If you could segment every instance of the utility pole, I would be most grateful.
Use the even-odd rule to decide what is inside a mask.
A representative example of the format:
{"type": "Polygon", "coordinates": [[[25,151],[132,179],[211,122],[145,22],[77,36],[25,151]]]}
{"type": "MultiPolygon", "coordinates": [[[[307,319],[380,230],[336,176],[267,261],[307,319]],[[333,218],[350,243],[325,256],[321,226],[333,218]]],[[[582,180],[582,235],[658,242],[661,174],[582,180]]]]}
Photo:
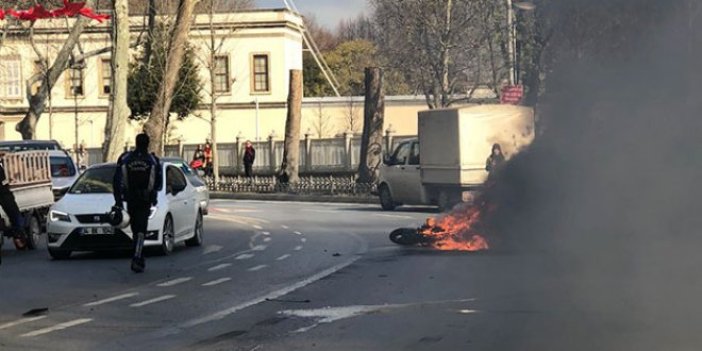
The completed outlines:
{"type": "Polygon", "coordinates": [[[515,63],[516,41],[516,36],[514,22],[514,18],[515,14],[512,0],[507,0],[507,12],[508,46],[508,54],[509,58],[508,62],[509,70],[509,82],[511,86],[515,85],[516,81],[515,63]]]}

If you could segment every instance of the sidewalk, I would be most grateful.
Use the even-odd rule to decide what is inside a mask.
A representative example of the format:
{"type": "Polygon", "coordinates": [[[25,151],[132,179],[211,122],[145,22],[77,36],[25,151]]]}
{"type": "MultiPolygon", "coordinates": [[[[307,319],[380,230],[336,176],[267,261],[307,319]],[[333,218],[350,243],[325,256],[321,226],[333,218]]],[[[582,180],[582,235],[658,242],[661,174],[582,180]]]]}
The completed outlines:
{"type": "Polygon", "coordinates": [[[342,203],[365,204],[370,204],[379,205],[379,201],[377,197],[373,196],[367,197],[361,197],[345,196],[341,195],[337,196],[329,195],[301,195],[281,193],[272,193],[268,194],[260,193],[243,193],[221,192],[210,192],[211,199],[244,200],[275,201],[306,202],[331,203],[342,203]]]}

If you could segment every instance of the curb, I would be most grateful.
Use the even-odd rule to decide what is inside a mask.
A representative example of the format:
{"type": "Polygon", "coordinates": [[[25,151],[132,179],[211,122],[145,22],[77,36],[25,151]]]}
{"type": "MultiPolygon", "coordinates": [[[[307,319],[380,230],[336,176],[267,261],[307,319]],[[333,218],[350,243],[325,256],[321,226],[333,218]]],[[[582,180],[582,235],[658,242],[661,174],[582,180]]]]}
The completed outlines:
{"type": "Polygon", "coordinates": [[[239,200],[277,201],[284,202],[305,202],[328,203],[339,203],[362,204],[373,204],[375,205],[379,203],[376,197],[359,197],[341,196],[307,195],[281,194],[283,193],[273,194],[244,193],[214,192],[210,192],[210,199],[239,200]]]}

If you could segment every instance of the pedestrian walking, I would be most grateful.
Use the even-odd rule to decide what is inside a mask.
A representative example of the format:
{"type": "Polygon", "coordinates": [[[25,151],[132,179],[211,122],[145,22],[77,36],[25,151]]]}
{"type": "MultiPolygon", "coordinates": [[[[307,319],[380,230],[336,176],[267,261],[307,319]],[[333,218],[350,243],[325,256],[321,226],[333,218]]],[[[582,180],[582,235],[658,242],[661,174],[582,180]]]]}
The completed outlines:
{"type": "Polygon", "coordinates": [[[203,152],[204,156],[205,172],[205,176],[208,177],[212,177],[213,175],[213,153],[211,145],[209,141],[206,142],[203,152]]]}
{"type": "Polygon", "coordinates": [[[134,255],[132,260],[131,269],[136,273],[142,273],[145,268],[145,262],[143,254],[143,247],[148,225],[148,221],[152,206],[157,206],[157,194],[162,182],[162,173],[160,160],[154,155],[148,152],[149,144],[149,138],[147,134],[139,134],[136,138],[136,150],[121,155],[118,162],[118,168],[115,174],[113,188],[115,200],[115,208],[121,213],[126,201],[134,245],[134,255]]]}
{"type": "Polygon", "coordinates": [[[505,162],[505,158],[500,144],[495,143],[492,148],[491,155],[487,158],[486,165],[486,171],[491,172],[495,171],[497,169],[505,162]]]}
{"type": "Polygon", "coordinates": [[[247,140],[245,144],[244,156],[243,159],[245,170],[245,176],[250,179],[253,175],[253,166],[255,159],[255,149],[253,146],[252,142],[247,140]]]}

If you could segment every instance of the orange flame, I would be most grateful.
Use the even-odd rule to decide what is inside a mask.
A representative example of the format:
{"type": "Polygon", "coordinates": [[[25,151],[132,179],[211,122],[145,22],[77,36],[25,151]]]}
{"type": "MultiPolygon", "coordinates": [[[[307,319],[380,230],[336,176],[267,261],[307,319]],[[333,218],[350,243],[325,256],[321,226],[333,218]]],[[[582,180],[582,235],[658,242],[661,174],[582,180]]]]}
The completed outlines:
{"type": "Polygon", "coordinates": [[[463,208],[458,208],[450,213],[438,218],[428,218],[425,225],[420,230],[420,234],[434,238],[432,245],[435,249],[450,251],[477,251],[488,250],[489,246],[487,241],[484,237],[477,233],[475,227],[480,220],[481,216],[481,211],[476,207],[471,207],[467,209],[463,208]]]}

